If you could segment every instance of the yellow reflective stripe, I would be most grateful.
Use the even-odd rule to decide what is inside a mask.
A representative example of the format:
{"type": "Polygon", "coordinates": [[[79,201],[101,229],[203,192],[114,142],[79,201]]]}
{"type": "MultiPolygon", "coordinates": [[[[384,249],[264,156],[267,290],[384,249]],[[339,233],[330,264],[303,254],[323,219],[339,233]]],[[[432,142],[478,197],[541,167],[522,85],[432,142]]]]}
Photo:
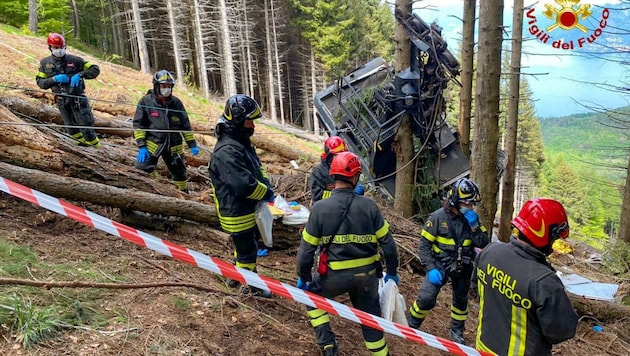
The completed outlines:
{"type": "Polygon", "coordinates": [[[176,153],[183,154],[183,146],[184,145],[181,144],[177,145],[171,146],[170,151],[172,153],[176,153]]]}
{"type": "Polygon", "coordinates": [[[184,190],[188,188],[188,185],[186,180],[182,181],[176,181],[174,180],[172,181],[178,189],[179,190],[184,190]]]}
{"type": "Polygon", "coordinates": [[[259,181],[258,180],[257,185],[257,186],[252,193],[248,196],[246,197],[255,200],[262,200],[264,196],[267,192],[267,187],[266,185],[259,181]]]}
{"type": "Polygon", "coordinates": [[[89,141],[86,140],[86,143],[93,146],[97,146],[100,142],[99,138],[97,137],[96,136],[93,140],[89,141]]]}
{"type": "Polygon", "coordinates": [[[467,320],[468,313],[468,309],[467,309],[463,311],[457,308],[453,305],[451,305],[451,318],[455,320],[463,321],[467,320]]]}
{"type": "Polygon", "coordinates": [[[411,315],[419,319],[424,319],[427,315],[429,312],[429,310],[423,310],[418,307],[417,302],[418,301],[414,301],[413,305],[410,307],[409,311],[411,315]]]}
{"type": "Polygon", "coordinates": [[[81,140],[85,141],[81,132],[78,132],[72,135],[73,139],[77,140],[81,140]]]}
{"type": "Polygon", "coordinates": [[[385,220],[383,226],[375,232],[377,239],[379,239],[385,236],[386,236],[389,231],[389,223],[385,220]]]}
{"type": "Polygon", "coordinates": [[[463,243],[462,242],[462,246],[471,246],[472,244],[472,240],[468,239],[465,239],[463,243]]]}
{"type": "Polygon", "coordinates": [[[237,261],[236,262],[236,267],[243,268],[252,271],[254,271],[256,267],[256,263],[244,263],[237,261]]]}
{"type": "Polygon", "coordinates": [[[388,349],[386,341],[384,337],[379,340],[374,342],[371,342],[365,341],[365,344],[368,349],[372,354],[373,355],[384,356],[388,355],[388,349]]]}
{"type": "Polygon", "coordinates": [[[302,233],[302,237],[304,241],[314,246],[318,246],[320,242],[320,237],[312,236],[314,235],[309,234],[305,228],[302,233]]]}
{"type": "Polygon", "coordinates": [[[86,62],[84,65],[84,69],[86,69],[86,70],[90,68],[90,67],[94,65],[94,63],[90,62],[86,62]]]}
{"type": "Polygon", "coordinates": [[[332,191],[326,190],[324,190],[322,196],[321,200],[329,198],[332,194],[332,191]]]}
{"type": "Polygon", "coordinates": [[[478,286],[479,302],[478,323],[477,327],[476,340],[476,349],[489,352],[492,352],[481,340],[484,311],[485,300],[484,299],[485,290],[484,288],[485,284],[481,283],[481,279],[478,279],[477,286],[478,286]]]}
{"type": "Polygon", "coordinates": [[[311,325],[314,327],[320,326],[322,325],[330,322],[330,318],[328,313],[326,311],[319,309],[315,309],[307,312],[309,316],[311,319],[311,325]]]}
{"type": "Polygon", "coordinates": [[[435,253],[439,254],[443,252],[444,252],[444,251],[440,249],[437,245],[433,244],[435,245],[432,245],[432,249],[435,253]]]}
{"type": "Polygon", "coordinates": [[[191,141],[195,140],[194,134],[191,132],[184,132],[183,135],[185,141],[191,141]]]}
{"type": "Polygon", "coordinates": [[[245,215],[236,217],[230,217],[219,215],[220,224],[224,231],[231,233],[244,231],[252,228],[256,226],[255,217],[255,213],[245,215]]]}
{"type": "Polygon", "coordinates": [[[38,72],[36,76],[40,78],[41,78],[45,79],[49,77],[44,73],[42,72],[38,72]]]}
{"type": "Polygon", "coordinates": [[[434,242],[436,238],[436,237],[432,235],[432,234],[427,231],[423,229],[421,233],[421,236],[428,240],[430,242],[434,242]]]}
{"type": "Polygon", "coordinates": [[[158,151],[159,145],[151,141],[146,141],[146,146],[149,152],[152,154],[158,151]]]}
{"type": "Polygon", "coordinates": [[[436,239],[436,240],[439,244],[446,245],[450,245],[454,246],[455,244],[455,242],[453,238],[448,237],[438,236],[436,239]]]}
{"type": "Polygon", "coordinates": [[[484,227],[486,226],[481,225],[481,228],[480,228],[482,232],[486,232],[488,230],[484,227]]]}
{"type": "Polygon", "coordinates": [[[267,172],[264,168],[264,167],[261,166],[260,169],[261,174],[263,178],[268,179],[269,179],[269,176],[267,172]]]}
{"type": "Polygon", "coordinates": [[[333,270],[350,269],[364,266],[369,265],[379,260],[378,255],[374,255],[369,257],[357,259],[348,260],[340,261],[329,261],[329,267],[333,270]]]}
{"type": "Polygon", "coordinates": [[[146,137],[146,131],[142,130],[134,130],[134,139],[136,140],[141,139],[145,139],[146,137]]]}
{"type": "Polygon", "coordinates": [[[511,332],[509,345],[508,350],[508,355],[523,355],[525,352],[526,341],[527,331],[527,310],[523,308],[517,307],[512,304],[512,311],[511,332]]]}

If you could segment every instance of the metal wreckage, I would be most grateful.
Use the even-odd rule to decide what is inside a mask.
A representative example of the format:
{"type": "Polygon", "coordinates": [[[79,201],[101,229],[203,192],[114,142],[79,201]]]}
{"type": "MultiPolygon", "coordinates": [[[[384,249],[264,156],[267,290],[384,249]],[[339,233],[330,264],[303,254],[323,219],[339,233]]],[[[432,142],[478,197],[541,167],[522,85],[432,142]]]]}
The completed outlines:
{"type": "Polygon", "coordinates": [[[417,184],[427,189],[420,195],[436,197],[437,191],[470,174],[470,160],[462,153],[457,134],[447,125],[445,112],[446,108],[443,92],[450,80],[454,80],[459,74],[459,63],[447,48],[447,44],[441,35],[441,28],[435,23],[429,25],[415,14],[403,14],[397,10],[396,18],[410,37],[411,66],[395,75],[393,67],[380,58],[376,58],[337,80],[334,84],[316,94],[314,99],[317,115],[328,134],[341,136],[348,145],[350,150],[361,158],[365,177],[391,199],[395,196],[396,155],[393,149],[394,139],[404,117],[410,117],[417,160],[417,184]]]}

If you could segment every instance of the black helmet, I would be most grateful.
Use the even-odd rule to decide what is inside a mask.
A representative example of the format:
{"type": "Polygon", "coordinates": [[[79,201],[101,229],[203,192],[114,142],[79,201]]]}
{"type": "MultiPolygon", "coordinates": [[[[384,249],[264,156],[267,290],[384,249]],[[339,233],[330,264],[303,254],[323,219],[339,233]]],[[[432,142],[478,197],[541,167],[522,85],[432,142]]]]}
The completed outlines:
{"type": "Polygon", "coordinates": [[[253,98],[243,94],[238,94],[229,98],[226,102],[223,115],[229,126],[241,126],[247,120],[253,120],[261,117],[262,115],[259,105],[253,98]]]}
{"type": "Polygon", "coordinates": [[[466,178],[461,178],[452,186],[448,193],[448,200],[450,205],[456,207],[460,201],[465,203],[472,204],[477,203],[481,201],[479,189],[477,185],[470,179],[466,178]]]}
{"type": "Polygon", "coordinates": [[[153,83],[154,85],[159,84],[170,84],[174,85],[175,83],[174,77],[166,70],[159,70],[154,74],[153,79],[153,83]]]}

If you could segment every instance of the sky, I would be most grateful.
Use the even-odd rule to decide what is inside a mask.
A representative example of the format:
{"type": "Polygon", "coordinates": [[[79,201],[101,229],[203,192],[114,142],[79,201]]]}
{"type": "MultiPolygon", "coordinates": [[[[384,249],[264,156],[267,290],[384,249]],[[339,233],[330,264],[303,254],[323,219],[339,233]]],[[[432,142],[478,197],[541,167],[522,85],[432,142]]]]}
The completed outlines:
{"type": "MultiPolygon", "coordinates": [[[[579,5],[590,5],[591,14],[584,18],[578,14],[578,26],[568,29],[557,27],[547,30],[556,23],[556,13],[551,13],[551,19],[545,16],[546,5],[559,12],[563,8],[552,0],[525,0],[526,9],[532,9],[528,16],[524,15],[522,72],[532,88],[536,113],[540,117],[562,116],[590,111],[589,107],[612,109],[630,105],[630,94],[625,95],[598,88],[590,83],[594,82],[617,86],[628,86],[630,82],[630,53],[626,52],[625,56],[606,54],[609,58],[625,61],[624,65],[599,58],[604,51],[611,51],[604,46],[621,45],[625,46],[626,51],[630,50],[630,34],[622,36],[615,27],[623,29],[629,28],[625,21],[630,21],[630,10],[618,10],[623,7],[630,8],[630,4],[620,4],[620,0],[582,0],[572,9],[577,10],[579,5]],[[560,41],[569,47],[573,43],[573,49],[554,48],[552,44],[560,41]],[[596,38],[592,43],[582,40],[587,38],[596,38]],[[539,34],[539,39],[531,34],[530,30],[539,34]],[[603,28],[601,21],[605,16],[606,24],[603,28]],[[596,33],[600,36],[595,36],[595,31],[601,27],[601,31],[596,33]],[[583,26],[584,32],[580,31],[579,26],[583,26]],[[579,42],[584,42],[580,49],[579,42]]],[[[427,23],[436,22],[443,28],[442,35],[447,41],[450,49],[456,54],[458,50],[458,43],[461,39],[461,20],[463,9],[463,0],[423,0],[414,3],[414,11],[427,23]]],[[[504,23],[506,30],[503,43],[505,48],[511,35],[512,9],[513,0],[506,0],[504,8],[504,23]]]]}

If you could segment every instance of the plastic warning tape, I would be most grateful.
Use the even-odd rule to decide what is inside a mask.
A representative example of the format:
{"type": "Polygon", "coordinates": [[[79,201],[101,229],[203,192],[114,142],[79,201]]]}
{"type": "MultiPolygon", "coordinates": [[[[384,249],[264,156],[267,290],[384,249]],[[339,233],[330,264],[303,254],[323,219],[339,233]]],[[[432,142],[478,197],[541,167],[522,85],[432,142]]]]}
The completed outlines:
{"type": "Polygon", "coordinates": [[[339,316],[354,322],[441,350],[460,355],[491,355],[487,353],[398,324],[340,303],[297,288],[281,282],[235,266],[230,263],[214,258],[135,229],[104,217],[90,211],[1,177],[0,178],[0,190],[17,197],[97,229],[122,238],[131,242],[159,253],[254,287],[269,290],[274,294],[293,300],[306,305],[324,310],[331,314],[339,316]]]}

